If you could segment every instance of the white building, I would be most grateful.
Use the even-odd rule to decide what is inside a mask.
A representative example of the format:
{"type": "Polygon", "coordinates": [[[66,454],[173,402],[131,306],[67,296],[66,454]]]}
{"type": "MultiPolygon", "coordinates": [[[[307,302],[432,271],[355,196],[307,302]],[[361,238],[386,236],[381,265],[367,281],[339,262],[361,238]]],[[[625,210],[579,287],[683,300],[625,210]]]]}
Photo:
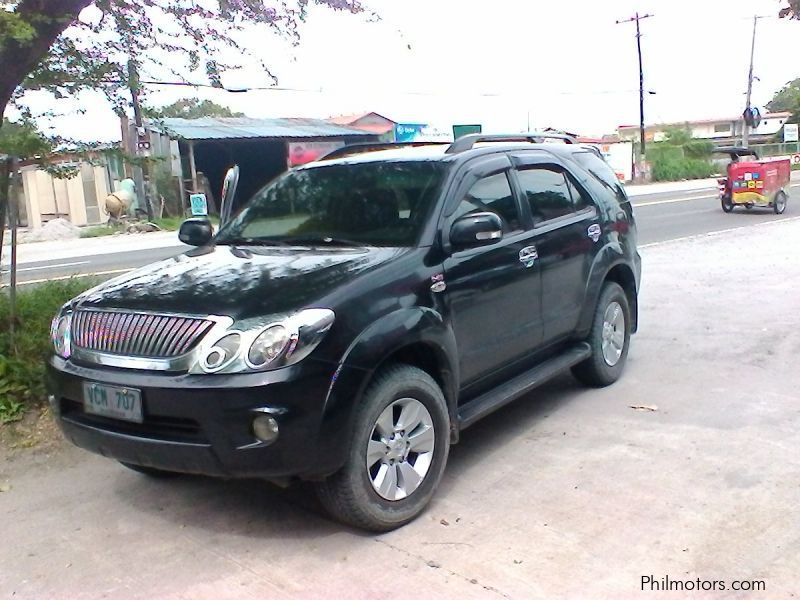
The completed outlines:
{"type": "MultiPolygon", "coordinates": [[[[729,143],[733,144],[741,140],[744,125],[743,118],[739,117],[647,125],[645,127],[645,138],[647,142],[656,142],[665,140],[667,129],[678,127],[690,129],[694,138],[713,140],[721,145],[729,143]]],[[[775,137],[781,130],[786,121],[793,115],[789,112],[764,113],[759,127],[750,130],[750,143],[766,143],[773,142],[775,137]]],[[[634,141],[639,140],[640,134],[640,126],[619,126],[618,131],[619,138],[634,141]]]]}

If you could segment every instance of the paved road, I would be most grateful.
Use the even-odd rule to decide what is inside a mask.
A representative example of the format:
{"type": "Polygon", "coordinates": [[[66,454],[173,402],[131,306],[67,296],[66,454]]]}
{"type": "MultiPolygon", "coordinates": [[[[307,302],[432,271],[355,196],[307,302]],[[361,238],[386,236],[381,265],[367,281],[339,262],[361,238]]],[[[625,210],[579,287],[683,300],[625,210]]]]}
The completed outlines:
{"type": "MultiPolygon", "coordinates": [[[[780,217],[765,209],[755,209],[751,211],[737,210],[732,214],[722,213],[715,188],[680,192],[672,192],[638,195],[633,200],[640,233],[639,241],[641,246],[687,236],[742,227],[748,227],[759,223],[790,218],[800,215],[800,182],[792,185],[793,195],[785,214],[780,217]]],[[[166,258],[174,256],[186,250],[186,246],[170,246],[172,247],[73,257],[61,259],[40,260],[21,264],[19,270],[19,282],[31,284],[54,278],[65,278],[73,275],[97,274],[102,277],[107,277],[166,258]]]]}

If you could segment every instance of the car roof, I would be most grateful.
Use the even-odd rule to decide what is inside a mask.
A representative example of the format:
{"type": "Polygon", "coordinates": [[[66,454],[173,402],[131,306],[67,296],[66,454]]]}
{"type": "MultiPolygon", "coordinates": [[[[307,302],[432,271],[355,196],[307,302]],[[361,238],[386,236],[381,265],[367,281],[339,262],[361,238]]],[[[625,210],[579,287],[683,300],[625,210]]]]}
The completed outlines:
{"type": "Polygon", "coordinates": [[[454,153],[447,153],[450,144],[434,143],[423,145],[399,145],[392,147],[387,144],[385,150],[383,146],[371,150],[368,144],[360,153],[357,148],[352,148],[354,153],[328,159],[323,158],[300,168],[311,168],[332,165],[359,164],[378,162],[398,162],[431,161],[455,163],[479,156],[502,152],[525,151],[533,150],[548,153],[560,157],[567,157],[579,152],[590,152],[591,150],[579,144],[550,143],[506,142],[487,141],[479,143],[469,149],[454,153]]]}

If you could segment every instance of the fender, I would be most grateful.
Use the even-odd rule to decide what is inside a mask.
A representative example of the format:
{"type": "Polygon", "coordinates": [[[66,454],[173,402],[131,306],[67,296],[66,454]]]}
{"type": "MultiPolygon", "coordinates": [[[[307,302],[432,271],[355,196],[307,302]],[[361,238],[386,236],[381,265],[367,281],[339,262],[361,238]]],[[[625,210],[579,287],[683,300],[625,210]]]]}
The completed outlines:
{"type": "Polygon", "coordinates": [[[395,311],[382,317],[367,328],[350,344],[337,366],[326,397],[318,436],[320,456],[327,465],[332,461],[338,467],[344,464],[351,437],[352,416],[376,370],[393,354],[411,345],[421,343],[431,350],[436,358],[439,371],[435,378],[441,381],[451,420],[451,437],[457,424],[456,415],[459,377],[456,342],[451,328],[440,313],[433,309],[424,307],[415,307],[395,311]]]}
{"type": "MultiPolygon", "coordinates": [[[[591,327],[595,308],[604,282],[610,271],[620,264],[630,271],[629,266],[625,259],[625,252],[618,240],[606,244],[596,256],[591,266],[583,305],[576,333],[576,337],[583,337],[588,334],[591,327]]],[[[633,324],[632,332],[636,331],[636,325],[638,321],[638,303],[636,299],[637,288],[634,294],[634,300],[631,304],[631,308],[633,324]]],[[[634,279],[635,285],[639,286],[635,275],[631,269],[631,274],[634,279]]]]}

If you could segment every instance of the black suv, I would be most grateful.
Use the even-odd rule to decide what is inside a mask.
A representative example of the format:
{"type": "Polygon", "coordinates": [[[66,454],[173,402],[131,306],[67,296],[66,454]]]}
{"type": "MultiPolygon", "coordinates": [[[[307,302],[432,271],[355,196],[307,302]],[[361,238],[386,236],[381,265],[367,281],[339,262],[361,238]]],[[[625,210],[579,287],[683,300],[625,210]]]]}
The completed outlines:
{"type": "Polygon", "coordinates": [[[636,331],[640,266],[632,208],[615,175],[596,150],[571,143],[541,143],[539,136],[467,136],[450,145],[346,149],[318,162],[288,172],[261,190],[213,237],[209,222],[193,218],[183,224],[179,237],[198,248],[107,282],[68,302],[54,320],[52,334],[55,351],[48,368],[50,400],[61,428],[73,443],[152,476],[178,472],[220,476],[313,481],[323,505],[335,518],[362,528],[383,532],[406,523],[423,511],[439,484],[451,446],[467,426],[568,368],[585,384],[604,387],[622,375],[631,333],[636,331]]]}

